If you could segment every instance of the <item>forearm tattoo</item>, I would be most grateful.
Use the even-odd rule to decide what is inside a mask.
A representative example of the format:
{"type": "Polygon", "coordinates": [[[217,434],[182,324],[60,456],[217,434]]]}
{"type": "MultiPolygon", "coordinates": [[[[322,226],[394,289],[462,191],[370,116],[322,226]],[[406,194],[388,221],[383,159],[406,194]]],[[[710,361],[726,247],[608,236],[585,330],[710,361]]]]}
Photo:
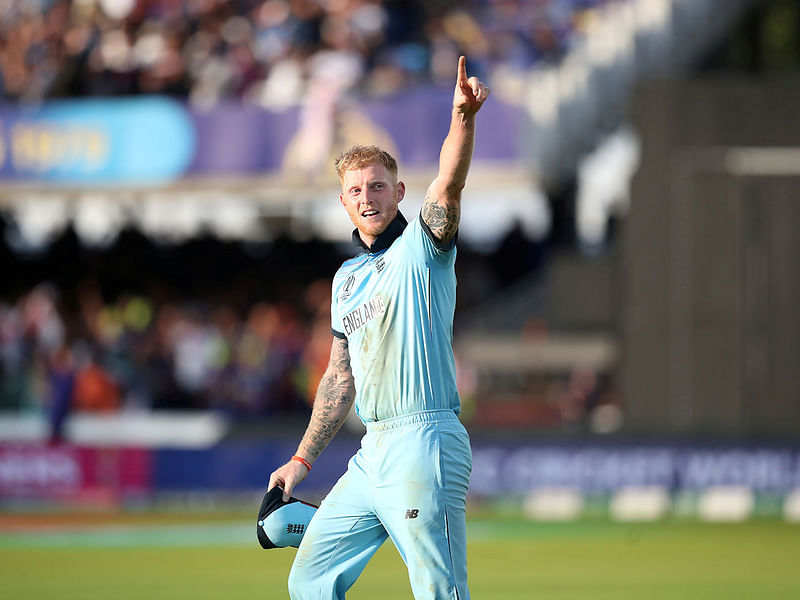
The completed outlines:
{"type": "Polygon", "coordinates": [[[306,451],[315,459],[320,454],[338,431],[346,418],[355,395],[355,388],[350,363],[347,339],[334,338],[329,365],[318,386],[311,418],[302,443],[306,451]]]}
{"type": "Polygon", "coordinates": [[[458,228],[460,217],[460,202],[446,203],[442,204],[438,198],[434,198],[429,191],[426,195],[421,213],[422,218],[436,238],[444,242],[451,240],[455,235],[458,228]]]}

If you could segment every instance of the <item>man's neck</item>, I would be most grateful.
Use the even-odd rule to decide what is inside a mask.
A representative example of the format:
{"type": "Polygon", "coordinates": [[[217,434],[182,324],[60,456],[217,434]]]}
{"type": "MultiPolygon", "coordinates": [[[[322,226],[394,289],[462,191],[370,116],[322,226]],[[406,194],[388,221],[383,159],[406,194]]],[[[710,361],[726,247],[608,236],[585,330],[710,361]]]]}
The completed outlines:
{"type": "Polygon", "coordinates": [[[364,252],[378,252],[389,247],[405,228],[408,223],[399,210],[393,221],[388,225],[386,229],[377,236],[373,237],[366,234],[357,229],[353,231],[353,244],[364,252]],[[365,241],[371,239],[371,244],[365,241]]]}
{"type": "Polygon", "coordinates": [[[367,234],[359,229],[358,234],[361,240],[366,247],[371,248],[378,236],[371,236],[367,234]]]}

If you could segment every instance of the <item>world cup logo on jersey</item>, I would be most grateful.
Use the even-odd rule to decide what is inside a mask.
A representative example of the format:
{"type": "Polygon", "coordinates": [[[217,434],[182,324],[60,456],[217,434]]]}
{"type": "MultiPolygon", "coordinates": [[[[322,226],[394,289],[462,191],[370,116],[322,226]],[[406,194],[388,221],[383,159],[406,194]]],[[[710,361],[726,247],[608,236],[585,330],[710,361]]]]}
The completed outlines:
{"type": "Polygon", "coordinates": [[[344,301],[348,299],[352,294],[355,282],[355,274],[350,274],[346,281],[343,289],[339,296],[339,301],[344,301]]]}

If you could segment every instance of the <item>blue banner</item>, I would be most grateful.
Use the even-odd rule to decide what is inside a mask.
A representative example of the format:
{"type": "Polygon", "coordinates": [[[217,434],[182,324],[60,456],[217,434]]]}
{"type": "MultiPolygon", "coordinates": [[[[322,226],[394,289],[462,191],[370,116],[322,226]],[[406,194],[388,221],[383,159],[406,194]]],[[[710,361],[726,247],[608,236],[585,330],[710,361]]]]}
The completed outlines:
{"type": "MultiPolygon", "coordinates": [[[[313,107],[293,108],[278,112],[233,104],[223,105],[207,111],[191,110],[198,141],[197,153],[189,171],[194,174],[283,173],[288,176],[332,176],[333,159],[343,150],[353,144],[376,144],[390,151],[400,162],[402,168],[429,168],[437,165],[441,145],[449,129],[452,91],[421,89],[414,92],[378,100],[341,102],[330,114],[322,116],[315,113],[313,107]]],[[[493,99],[483,107],[478,120],[478,137],[474,154],[474,161],[514,161],[523,159],[527,132],[527,118],[522,108],[493,99]]]]}
{"type": "Polygon", "coordinates": [[[784,493],[800,486],[800,452],[795,448],[708,447],[654,446],[563,446],[523,444],[482,444],[473,448],[473,472],[470,485],[470,492],[484,497],[513,493],[523,494],[538,488],[569,488],[587,492],[613,492],[624,487],[657,486],[674,491],[696,491],[715,486],[744,486],[758,492],[784,493]]]}
{"type": "MultiPolygon", "coordinates": [[[[192,108],[168,98],[154,96],[123,99],[93,99],[50,102],[37,107],[0,106],[0,179],[48,182],[63,184],[146,185],[165,183],[189,176],[279,175],[300,180],[333,177],[333,158],[354,143],[381,145],[397,157],[402,168],[432,168],[437,164],[440,147],[449,127],[451,91],[437,89],[424,89],[380,100],[341,100],[327,111],[310,105],[275,111],[238,103],[226,103],[207,110],[192,108]]],[[[474,161],[516,161],[524,159],[527,117],[521,108],[494,99],[485,105],[479,119],[474,161]]]]}
{"type": "MultiPolygon", "coordinates": [[[[295,451],[300,434],[296,437],[264,442],[250,442],[228,441],[209,449],[202,450],[180,449],[164,449],[156,451],[153,469],[154,488],[160,491],[190,491],[201,490],[224,491],[266,489],[270,473],[285,462],[295,451]]],[[[359,449],[359,439],[343,436],[334,440],[319,458],[303,484],[303,489],[314,495],[325,494],[344,472],[350,457],[359,449]]]]}
{"type": "MultiPolygon", "coordinates": [[[[481,497],[500,497],[510,494],[525,494],[537,488],[570,488],[586,493],[610,493],[629,486],[658,486],[673,491],[697,491],[716,486],[745,486],[756,492],[783,493],[800,488],[800,450],[796,447],[758,447],[738,446],[712,447],[669,445],[546,445],[520,441],[496,443],[473,435],[473,470],[470,483],[470,493],[481,497]]],[[[265,486],[270,472],[285,461],[296,448],[296,438],[255,443],[230,441],[208,450],[159,450],[154,453],[154,489],[165,491],[206,489],[217,490],[250,489],[265,486]]],[[[346,469],[348,458],[358,450],[358,439],[343,436],[335,438],[318,460],[302,487],[315,494],[325,494],[346,469]]]]}
{"type": "Polygon", "coordinates": [[[189,166],[195,151],[195,130],[183,105],[163,97],[141,97],[128,99],[56,101],[37,107],[0,107],[0,178],[61,183],[100,184],[148,184],[169,181],[181,176],[189,166]]]}

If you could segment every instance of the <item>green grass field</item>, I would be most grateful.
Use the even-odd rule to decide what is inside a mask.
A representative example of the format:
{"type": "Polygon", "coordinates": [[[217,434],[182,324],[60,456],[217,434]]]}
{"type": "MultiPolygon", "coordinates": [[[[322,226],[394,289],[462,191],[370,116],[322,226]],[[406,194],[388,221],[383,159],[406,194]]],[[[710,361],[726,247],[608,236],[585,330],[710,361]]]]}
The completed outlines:
{"type": "MultiPolygon", "coordinates": [[[[549,600],[770,599],[800,598],[800,526],[772,520],[760,520],[739,524],[703,524],[686,520],[647,524],[621,524],[601,519],[561,524],[535,523],[511,517],[482,517],[469,519],[470,586],[473,598],[491,600],[545,599],[549,600]]],[[[0,595],[7,600],[139,599],[287,599],[286,579],[295,551],[291,549],[264,551],[257,545],[252,522],[220,516],[200,521],[197,516],[178,519],[169,515],[63,522],[29,516],[24,523],[0,525],[0,595]]],[[[412,598],[403,563],[389,542],[377,554],[347,597],[353,600],[385,600],[412,598]]]]}

